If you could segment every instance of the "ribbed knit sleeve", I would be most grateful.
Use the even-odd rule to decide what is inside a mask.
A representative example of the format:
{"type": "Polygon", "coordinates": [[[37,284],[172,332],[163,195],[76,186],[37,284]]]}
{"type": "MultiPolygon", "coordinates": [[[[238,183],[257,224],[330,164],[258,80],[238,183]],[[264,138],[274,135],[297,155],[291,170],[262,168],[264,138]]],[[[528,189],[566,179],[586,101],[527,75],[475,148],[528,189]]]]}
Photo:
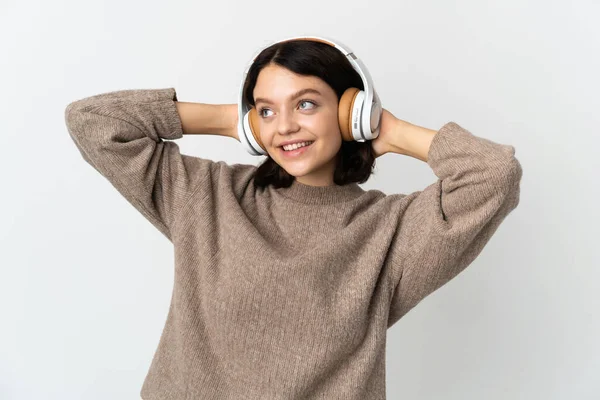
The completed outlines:
{"type": "Polygon", "coordinates": [[[177,96],[174,88],[159,89],[136,89],[115,91],[92,96],[70,103],[65,109],[65,121],[70,135],[85,161],[101,174],[140,212],[171,241],[174,225],[180,212],[196,188],[211,190],[210,177],[222,165],[211,160],[182,155],[177,144],[163,139],[177,139],[183,137],[183,128],[176,106],[177,96]]]}
{"type": "Polygon", "coordinates": [[[515,148],[509,145],[499,144],[474,135],[454,122],[448,122],[435,134],[430,147],[427,162],[439,179],[425,189],[400,198],[404,211],[398,221],[389,256],[392,272],[393,295],[391,301],[387,327],[390,327],[423,299],[461,272],[477,257],[505,217],[518,205],[522,172],[521,165],[515,157],[515,148]]]}

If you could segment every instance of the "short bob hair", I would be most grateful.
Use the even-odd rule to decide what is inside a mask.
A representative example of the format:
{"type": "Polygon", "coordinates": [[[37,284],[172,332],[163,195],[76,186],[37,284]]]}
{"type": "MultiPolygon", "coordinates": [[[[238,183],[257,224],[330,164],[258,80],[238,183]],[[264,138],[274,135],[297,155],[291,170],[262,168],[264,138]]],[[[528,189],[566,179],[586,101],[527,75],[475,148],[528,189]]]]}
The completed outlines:
{"type": "MultiPolygon", "coordinates": [[[[283,67],[298,74],[318,77],[328,84],[336,93],[338,101],[347,88],[354,87],[364,91],[363,81],[342,52],[325,43],[309,40],[296,39],[284,42],[276,43],[265,49],[258,55],[249,70],[242,94],[249,105],[255,106],[253,93],[259,73],[263,68],[272,63],[283,67]]],[[[335,184],[342,185],[355,182],[360,183],[365,183],[373,172],[376,157],[370,140],[360,142],[342,140],[340,151],[336,155],[337,161],[333,179],[335,184]]],[[[259,165],[254,174],[254,183],[261,188],[272,184],[275,188],[290,186],[296,178],[286,171],[267,154],[267,159],[259,165]]]]}

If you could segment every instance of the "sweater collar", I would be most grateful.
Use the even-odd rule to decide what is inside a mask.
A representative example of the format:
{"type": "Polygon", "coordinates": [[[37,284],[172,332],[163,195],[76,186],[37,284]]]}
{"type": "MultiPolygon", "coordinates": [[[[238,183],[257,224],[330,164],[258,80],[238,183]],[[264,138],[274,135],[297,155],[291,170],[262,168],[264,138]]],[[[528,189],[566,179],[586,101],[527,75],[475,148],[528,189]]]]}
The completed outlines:
{"type": "Polygon", "coordinates": [[[365,192],[357,183],[351,183],[343,185],[315,186],[308,185],[301,183],[294,179],[293,183],[288,188],[273,188],[275,192],[291,200],[307,204],[316,205],[321,205],[336,204],[355,199],[365,192]]]}

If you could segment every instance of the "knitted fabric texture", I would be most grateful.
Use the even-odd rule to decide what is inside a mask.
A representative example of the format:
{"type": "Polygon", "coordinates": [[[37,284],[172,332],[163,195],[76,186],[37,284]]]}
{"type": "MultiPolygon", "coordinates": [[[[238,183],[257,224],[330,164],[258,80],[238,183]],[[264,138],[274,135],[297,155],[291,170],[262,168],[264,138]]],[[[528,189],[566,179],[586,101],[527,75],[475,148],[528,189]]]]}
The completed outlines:
{"type": "Polygon", "coordinates": [[[174,245],[174,289],[165,325],[140,393],[144,400],[223,399],[310,399],[385,400],[385,373],[386,331],[427,296],[464,270],[481,252],[506,216],[518,205],[522,170],[513,147],[475,136],[454,122],[447,122],[433,137],[427,162],[439,180],[412,194],[386,194],[377,190],[364,190],[357,184],[316,187],[295,182],[289,188],[258,188],[252,180],[255,165],[232,164],[181,154],[175,141],[183,136],[175,88],[119,90],[71,102],[65,109],[65,121],[70,135],[84,160],[110,182],[118,192],[174,245]]]}

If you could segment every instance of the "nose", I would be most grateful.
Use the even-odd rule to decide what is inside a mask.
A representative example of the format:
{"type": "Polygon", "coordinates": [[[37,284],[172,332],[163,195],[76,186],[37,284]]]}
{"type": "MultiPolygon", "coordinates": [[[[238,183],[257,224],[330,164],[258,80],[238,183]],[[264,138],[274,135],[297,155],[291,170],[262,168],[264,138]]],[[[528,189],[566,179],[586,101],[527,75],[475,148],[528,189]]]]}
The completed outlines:
{"type": "Polygon", "coordinates": [[[290,133],[295,132],[299,129],[299,125],[296,120],[294,114],[293,110],[286,111],[282,110],[279,115],[277,119],[277,130],[279,134],[285,135],[290,133]]]}

